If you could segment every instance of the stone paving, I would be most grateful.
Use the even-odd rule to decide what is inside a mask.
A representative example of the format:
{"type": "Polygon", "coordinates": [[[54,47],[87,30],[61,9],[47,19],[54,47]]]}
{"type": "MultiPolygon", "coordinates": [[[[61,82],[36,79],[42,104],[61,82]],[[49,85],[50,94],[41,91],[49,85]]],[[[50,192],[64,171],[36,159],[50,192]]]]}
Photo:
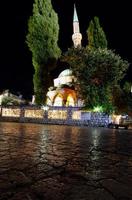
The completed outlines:
{"type": "Polygon", "coordinates": [[[10,123],[0,123],[0,200],[132,200],[132,131],[110,129],[104,128],[72,127],[68,126],[45,125],[10,123]]]}

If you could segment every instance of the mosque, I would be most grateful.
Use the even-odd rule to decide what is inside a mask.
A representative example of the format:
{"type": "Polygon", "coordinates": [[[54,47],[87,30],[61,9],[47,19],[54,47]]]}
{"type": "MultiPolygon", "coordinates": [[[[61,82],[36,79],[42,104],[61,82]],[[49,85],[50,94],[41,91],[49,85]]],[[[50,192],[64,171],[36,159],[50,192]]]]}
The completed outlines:
{"type": "MultiPolygon", "coordinates": [[[[74,82],[75,84],[76,78],[72,75],[72,71],[71,70],[66,68],[65,70],[60,73],[58,77],[53,80],[54,84],[54,86],[49,88],[49,90],[47,94],[47,105],[50,106],[73,106],[71,107],[79,106],[83,106],[83,102],[79,99],[78,99],[76,91],[73,86],[74,82]]],[[[81,47],[82,34],[80,33],[79,22],[77,14],[76,7],[74,6],[73,25],[73,33],[72,38],[74,46],[74,48],[81,47]]]]}

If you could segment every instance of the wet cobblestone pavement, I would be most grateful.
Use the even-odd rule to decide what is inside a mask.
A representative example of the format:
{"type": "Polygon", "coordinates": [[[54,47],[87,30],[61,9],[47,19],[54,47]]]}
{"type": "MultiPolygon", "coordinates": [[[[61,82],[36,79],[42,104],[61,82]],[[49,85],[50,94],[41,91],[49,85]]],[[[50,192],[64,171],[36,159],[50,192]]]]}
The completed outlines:
{"type": "Polygon", "coordinates": [[[8,123],[0,123],[0,200],[132,200],[132,131],[110,129],[104,128],[95,128],[47,125],[26,124],[8,123]]]}

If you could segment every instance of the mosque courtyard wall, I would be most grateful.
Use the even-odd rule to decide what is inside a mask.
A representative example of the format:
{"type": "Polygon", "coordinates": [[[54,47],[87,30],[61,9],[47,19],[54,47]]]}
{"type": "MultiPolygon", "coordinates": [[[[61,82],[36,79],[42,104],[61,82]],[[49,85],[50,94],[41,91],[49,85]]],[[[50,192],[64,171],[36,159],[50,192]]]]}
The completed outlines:
{"type": "Polygon", "coordinates": [[[23,107],[13,106],[9,106],[7,107],[0,107],[0,121],[6,121],[19,122],[26,123],[30,122],[32,123],[51,124],[70,125],[77,125],[82,126],[80,125],[89,126],[95,126],[104,127],[108,125],[109,124],[110,116],[104,113],[98,112],[91,112],[82,110],[82,108],[78,107],[47,107],[29,106],[23,107]]]}

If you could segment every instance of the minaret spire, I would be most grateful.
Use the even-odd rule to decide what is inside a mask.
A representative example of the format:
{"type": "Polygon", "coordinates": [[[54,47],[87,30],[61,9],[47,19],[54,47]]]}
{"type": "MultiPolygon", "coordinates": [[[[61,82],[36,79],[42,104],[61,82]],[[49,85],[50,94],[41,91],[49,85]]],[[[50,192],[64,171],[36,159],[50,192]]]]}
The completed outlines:
{"type": "Polygon", "coordinates": [[[81,47],[82,34],[80,33],[79,22],[78,18],[75,4],[74,3],[74,8],[73,23],[73,33],[72,38],[74,45],[75,48],[80,47],[81,47]]]}
{"type": "Polygon", "coordinates": [[[76,7],[74,3],[74,9],[73,22],[79,22],[77,14],[76,7]]]}

